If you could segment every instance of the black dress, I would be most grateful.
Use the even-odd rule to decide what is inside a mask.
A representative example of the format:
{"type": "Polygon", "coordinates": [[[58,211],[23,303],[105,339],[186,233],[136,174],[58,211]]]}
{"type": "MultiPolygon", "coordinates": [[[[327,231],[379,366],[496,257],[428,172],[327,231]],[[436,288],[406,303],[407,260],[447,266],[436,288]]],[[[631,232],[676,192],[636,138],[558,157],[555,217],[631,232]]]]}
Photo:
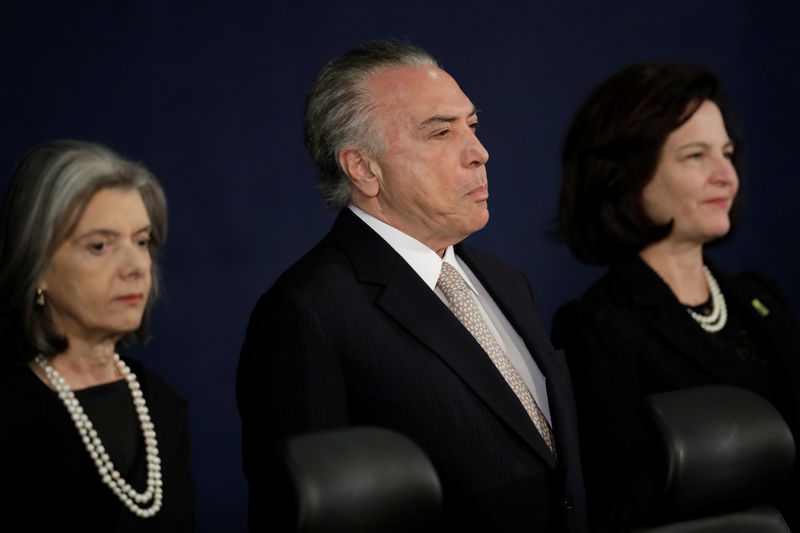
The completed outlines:
{"type": "MultiPolygon", "coordinates": [[[[557,311],[553,325],[553,344],[565,350],[574,382],[591,525],[596,529],[613,531],[658,519],[657,496],[661,483],[652,459],[655,446],[639,412],[641,399],[649,394],[708,384],[729,384],[757,392],[776,405],[798,440],[798,417],[800,398],[800,338],[793,311],[774,282],[752,272],[730,278],[709,265],[727,302],[729,320],[721,332],[710,334],[701,329],[663,281],[643,260],[637,258],[615,265],[577,301],[570,302],[557,311]]],[[[788,522],[792,520],[792,508],[781,507],[788,522]]],[[[795,491],[798,484],[796,476],[785,491],[795,491]]]]}
{"type": "MultiPolygon", "coordinates": [[[[59,526],[68,530],[115,532],[181,532],[194,530],[194,488],[189,469],[189,439],[185,402],[162,380],[136,361],[125,359],[141,386],[156,433],[161,461],[163,488],[163,506],[154,517],[143,519],[131,513],[102,481],[63,403],[27,366],[19,365],[0,369],[0,494],[0,530],[11,524],[23,524],[28,531],[46,531],[59,526]]],[[[96,429],[118,471],[137,490],[143,490],[146,483],[146,462],[141,432],[125,382],[120,381],[75,392],[96,429]]]]}

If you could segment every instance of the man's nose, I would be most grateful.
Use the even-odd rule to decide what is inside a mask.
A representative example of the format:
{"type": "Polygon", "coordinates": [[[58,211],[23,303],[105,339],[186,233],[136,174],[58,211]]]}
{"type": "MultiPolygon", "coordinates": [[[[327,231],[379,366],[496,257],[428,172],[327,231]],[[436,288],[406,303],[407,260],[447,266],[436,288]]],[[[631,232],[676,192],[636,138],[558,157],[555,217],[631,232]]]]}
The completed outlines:
{"type": "Polygon", "coordinates": [[[473,132],[466,150],[468,166],[481,166],[487,163],[489,157],[489,153],[473,132]]]}

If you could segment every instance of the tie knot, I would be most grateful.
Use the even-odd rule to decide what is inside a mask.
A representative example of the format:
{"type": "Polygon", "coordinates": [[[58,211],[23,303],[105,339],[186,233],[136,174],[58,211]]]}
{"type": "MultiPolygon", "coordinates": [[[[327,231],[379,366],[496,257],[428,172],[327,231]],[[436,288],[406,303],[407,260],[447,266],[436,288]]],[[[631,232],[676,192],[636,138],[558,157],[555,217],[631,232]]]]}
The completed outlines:
{"type": "Polygon", "coordinates": [[[453,295],[455,291],[464,291],[467,287],[465,282],[461,276],[455,268],[447,262],[443,262],[441,272],[437,284],[445,295],[449,298],[453,295]]]}

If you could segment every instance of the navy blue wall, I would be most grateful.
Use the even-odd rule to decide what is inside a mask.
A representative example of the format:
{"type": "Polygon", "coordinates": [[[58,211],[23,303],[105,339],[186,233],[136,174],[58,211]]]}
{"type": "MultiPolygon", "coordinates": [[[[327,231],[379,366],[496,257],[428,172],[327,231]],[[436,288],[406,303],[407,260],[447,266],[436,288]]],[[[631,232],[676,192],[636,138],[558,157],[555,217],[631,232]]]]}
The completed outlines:
{"type": "Polygon", "coordinates": [[[501,2],[398,1],[392,8],[350,1],[273,3],[261,2],[40,2],[6,1],[0,13],[0,183],[4,185],[20,155],[32,145],[55,138],[85,138],[107,143],[127,156],[144,161],[163,181],[170,203],[170,235],[163,257],[167,294],[155,311],[155,339],[136,353],[189,399],[200,531],[237,531],[245,529],[246,489],[240,462],[240,427],[234,399],[235,370],[246,323],[256,299],[282,271],[324,235],[332,219],[316,196],[313,170],[302,145],[301,118],[304,93],[313,76],[329,58],[366,39],[404,37],[429,49],[482,110],[480,135],[491,156],[489,165],[491,222],[470,240],[505,258],[531,278],[547,328],[555,308],[580,294],[602,271],[577,264],[564,247],[548,238],[556,210],[559,147],[567,122],[587,92],[610,73],[638,60],[679,60],[705,65],[721,75],[747,136],[747,202],[736,237],[713,254],[730,271],[753,268],[777,278],[797,306],[800,302],[800,281],[796,276],[799,183],[797,179],[799,66],[800,56],[796,27],[800,10],[795,2],[673,0],[643,7],[642,2],[540,1],[505,5],[501,2]]]}

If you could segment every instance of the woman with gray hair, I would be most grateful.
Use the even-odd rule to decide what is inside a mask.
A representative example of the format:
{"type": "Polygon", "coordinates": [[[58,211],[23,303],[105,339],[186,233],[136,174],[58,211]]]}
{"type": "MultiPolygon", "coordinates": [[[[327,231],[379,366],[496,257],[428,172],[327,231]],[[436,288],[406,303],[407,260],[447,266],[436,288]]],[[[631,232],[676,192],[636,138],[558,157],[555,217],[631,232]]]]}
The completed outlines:
{"type": "Polygon", "coordinates": [[[165,239],[167,226],[166,199],[157,179],[142,165],[124,159],[100,144],[78,141],[56,141],[35,147],[19,162],[6,192],[0,219],[0,301],[3,317],[0,339],[0,469],[8,494],[3,498],[4,520],[19,518],[33,530],[72,525],[87,531],[185,531],[194,529],[194,491],[188,465],[188,433],[185,402],[164,382],[138,362],[117,355],[117,346],[135,338],[146,339],[148,316],[159,287],[154,255],[165,239]]]}

